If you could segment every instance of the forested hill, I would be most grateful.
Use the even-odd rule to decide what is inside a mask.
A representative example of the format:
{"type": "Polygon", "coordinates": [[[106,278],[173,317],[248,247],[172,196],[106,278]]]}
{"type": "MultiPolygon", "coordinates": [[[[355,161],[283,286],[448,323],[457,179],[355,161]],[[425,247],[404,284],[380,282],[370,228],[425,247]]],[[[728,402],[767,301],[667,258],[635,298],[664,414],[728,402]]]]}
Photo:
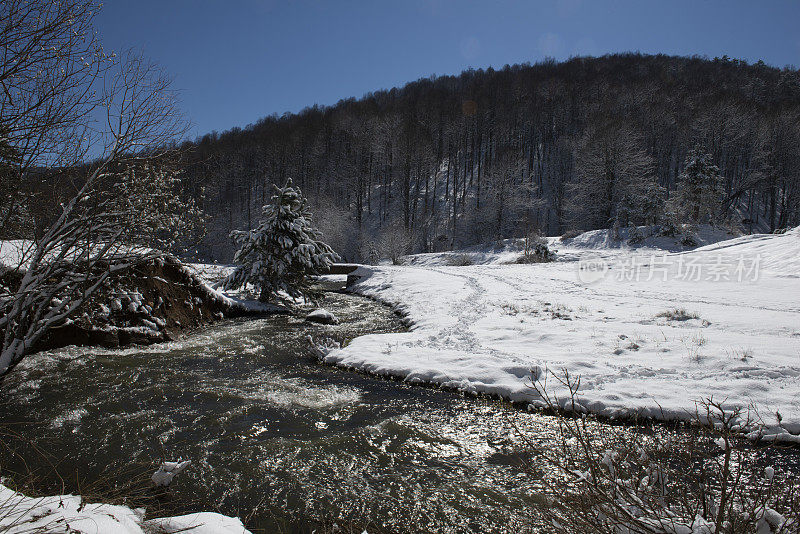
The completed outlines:
{"type": "Polygon", "coordinates": [[[522,235],[537,229],[553,236],[567,230],[659,222],[677,215],[668,200],[678,188],[691,149],[703,152],[719,169],[721,188],[712,195],[714,217],[769,230],[800,224],[800,71],[732,60],[625,54],[464,72],[458,76],[431,77],[412,82],[402,88],[376,92],[329,107],[311,107],[297,114],[267,117],[246,128],[207,135],[188,146],[184,163],[188,183],[197,194],[203,187],[205,210],[212,218],[200,255],[225,260],[233,256],[229,230],[254,227],[274,183],[283,184],[289,177],[309,197],[316,221],[330,242],[348,261],[402,249],[412,251],[438,250],[522,235]]]}

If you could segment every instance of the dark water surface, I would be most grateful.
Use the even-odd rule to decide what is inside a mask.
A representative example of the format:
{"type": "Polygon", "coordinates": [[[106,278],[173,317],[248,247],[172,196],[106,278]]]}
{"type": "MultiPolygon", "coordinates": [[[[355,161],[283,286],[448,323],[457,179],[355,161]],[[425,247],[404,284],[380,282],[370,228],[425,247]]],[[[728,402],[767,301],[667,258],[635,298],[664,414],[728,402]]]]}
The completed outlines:
{"type": "MultiPolygon", "coordinates": [[[[507,407],[492,402],[376,378],[323,365],[313,356],[307,336],[345,340],[368,333],[402,330],[400,319],[386,308],[364,298],[329,292],[323,305],[341,318],[341,326],[311,325],[296,317],[282,316],[220,324],[180,341],[153,346],[111,350],[69,347],[32,356],[21,364],[3,385],[0,400],[4,409],[0,423],[25,422],[14,427],[61,461],[58,468],[61,473],[78,473],[83,479],[124,477],[123,470],[147,477],[161,459],[190,458],[193,463],[170,487],[172,513],[208,509],[242,517],[250,529],[267,531],[309,531],[320,524],[369,527],[371,531],[520,532],[529,524],[529,506],[536,494],[535,481],[521,466],[521,445],[509,419],[545,440],[554,431],[550,418],[525,414],[509,415],[507,407]]],[[[30,454],[25,461],[36,463],[36,455],[30,454]]]]}
{"type": "MultiPolygon", "coordinates": [[[[342,320],[338,326],[314,325],[290,315],[223,323],[177,342],[116,350],[71,347],[34,355],[19,365],[0,388],[0,426],[10,426],[58,461],[57,470],[68,482],[65,491],[86,493],[86,487],[74,484],[75,479],[123,484],[130,478],[148,479],[160,460],[192,459],[192,465],[175,480],[167,495],[149,501],[148,510],[172,515],[205,509],[241,517],[250,530],[266,532],[359,532],[366,526],[369,532],[525,532],[532,529],[532,506],[540,490],[533,469],[523,466],[529,457],[517,428],[537,446],[548,447],[557,437],[554,418],[510,410],[507,405],[436,389],[416,387],[323,365],[314,357],[308,337],[345,341],[360,335],[403,330],[400,319],[383,306],[360,297],[330,291],[323,304],[342,320]]],[[[25,466],[53,473],[33,449],[24,445],[15,459],[0,449],[0,466],[20,471],[25,466]]],[[[797,468],[797,450],[769,454],[768,464],[797,468]]]]}

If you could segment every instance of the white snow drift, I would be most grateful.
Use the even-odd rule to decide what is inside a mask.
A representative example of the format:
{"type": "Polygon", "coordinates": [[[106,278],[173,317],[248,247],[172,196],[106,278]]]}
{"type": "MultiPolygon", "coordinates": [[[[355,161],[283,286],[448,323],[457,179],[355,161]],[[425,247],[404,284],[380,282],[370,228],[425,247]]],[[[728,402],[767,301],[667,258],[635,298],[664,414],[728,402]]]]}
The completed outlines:
{"type": "Polygon", "coordinates": [[[31,498],[10,489],[0,483],[0,532],[11,534],[36,533],[40,532],[72,534],[130,534],[191,532],[195,534],[249,534],[239,519],[208,512],[189,514],[183,516],[145,520],[143,510],[116,505],[84,503],[80,496],[62,495],[31,498]]]}
{"type": "MultiPolygon", "coordinates": [[[[773,439],[796,440],[800,429],[800,227],[783,235],[754,235],[724,241],[684,253],[652,248],[610,247],[589,235],[577,240],[578,246],[552,241],[559,249],[559,262],[527,265],[493,263],[460,267],[443,266],[435,254],[412,257],[412,266],[361,268],[363,277],[354,290],[393,305],[414,321],[410,332],[364,336],[326,354],[326,362],[404,378],[410,382],[425,382],[537,404],[538,397],[531,387],[533,376],[566,370],[581,378],[582,407],[603,415],[618,416],[636,412],[662,419],[686,419],[694,412],[696,400],[706,397],[755,408],[773,439]],[[593,263],[601,267],[590,278],[578,271],[593,263]]],[[[495,255],[498,261],[508,260],[508,251],[495,255]]],[[[551,376],[547,386],[557,390],[551,376]]]]}

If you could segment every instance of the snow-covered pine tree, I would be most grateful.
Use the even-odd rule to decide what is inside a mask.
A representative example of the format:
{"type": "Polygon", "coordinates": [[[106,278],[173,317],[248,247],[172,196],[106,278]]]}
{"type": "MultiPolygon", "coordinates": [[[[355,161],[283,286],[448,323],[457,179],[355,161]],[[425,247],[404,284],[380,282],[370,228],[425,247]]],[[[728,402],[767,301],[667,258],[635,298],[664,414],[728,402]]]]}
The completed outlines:
{"type": "Polygon", "coordinates": [[[683,172],[679,176],[677,189],[670,200],[670,209],[681,222],[689,222],[695,224],[712,221],[722,198],[722,185],[723,179],[717,166],[712,163],[711,156],[697,146],[689,152],[683,172]]]}
{"type": "Polygon", "coordinates": [[[320,240],[321,234],[311,226],[312,218],[305,199],[298,188],[293,187],[290,179],[284,187],[276,187],[270,204],[263,206],[263,218],[255,229],[247,231],[234,231],[231,235],[240,247],[233,258],[238,267],[223,282],[224,289],[236,289],[248,284],[254,285],[259,291],[259,301],[266,301],[278,297],[282,291],[292,298],[313,296],[310,290],[310,277],[328,269],[333,262],[338,260],[338,256],[330,246],[320,240]]]}

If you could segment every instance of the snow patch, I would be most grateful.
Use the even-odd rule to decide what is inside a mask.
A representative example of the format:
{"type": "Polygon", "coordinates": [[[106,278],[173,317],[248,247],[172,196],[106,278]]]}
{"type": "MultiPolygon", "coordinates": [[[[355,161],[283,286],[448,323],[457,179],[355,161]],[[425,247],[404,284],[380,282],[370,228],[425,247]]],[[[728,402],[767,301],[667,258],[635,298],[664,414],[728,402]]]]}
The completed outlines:
{"type": "Polygon", "coordinates": [[[191,532],[205,534],[249,534],[240,520],[214,513],[205,512],[176,517],[153,519],[148,521],[144,521],[145,509],[132,509],[126,506],[97,503],[84,503],[79,495],[60,495],[35,498],[28,497],[0,484],[0,531],[9,534],[20,534],[34,532],[42,532],[80,534],[142,534],[149,532],[174,533],[192,528],[191,532]]]}

